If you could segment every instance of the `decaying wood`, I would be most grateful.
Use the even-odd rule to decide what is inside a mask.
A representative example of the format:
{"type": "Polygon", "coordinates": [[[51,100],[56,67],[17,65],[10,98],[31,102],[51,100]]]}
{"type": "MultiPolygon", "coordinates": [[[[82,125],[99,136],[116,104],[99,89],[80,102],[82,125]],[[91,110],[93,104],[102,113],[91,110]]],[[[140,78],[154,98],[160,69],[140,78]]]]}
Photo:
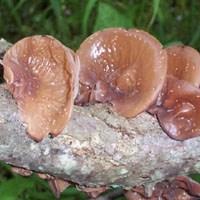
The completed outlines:
{"type": "Polygon", "coordinates": [[[156,118],[146,113],[143,113],[132,119],[126,119],[110,111],[107,105],[99,105],[87,107],[81,107],[75,106],[71,120],[64,130],[62,134],[55,138],[46,137],[42,142],[37,143],[29,138],[26,133],[26,126],[20,121],[16,103],[8,92],[3,84],[0,84],[0,91],[0,160],[10,164],[43,173],[47,173],[71,181],[80,185],[85,185],[89,187],[102,186],[122,187],[127,189],[133,186],[144,184],[150,191],[153,183],[159,181],[179,175],[186,174],[190,172],[200,172],[200,151],[198,150],[200,145],[200,137],[191,139],[181,142],[170,139],[162,130],[159,125],[156,118]]]}

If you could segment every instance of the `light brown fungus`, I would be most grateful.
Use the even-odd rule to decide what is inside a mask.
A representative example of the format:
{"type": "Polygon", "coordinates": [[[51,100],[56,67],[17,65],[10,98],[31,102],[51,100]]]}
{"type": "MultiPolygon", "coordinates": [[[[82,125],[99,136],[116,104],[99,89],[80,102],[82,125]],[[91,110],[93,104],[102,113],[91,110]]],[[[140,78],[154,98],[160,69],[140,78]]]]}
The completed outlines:
{"type": "Polygon", "coordinates": [[[81,62],[80,77],[80,88],[78,96],[76,100],[76,104],[81,105],[98,102],[107,102],[112,104],[114,110],[126,117],[133,117],[145,110],[156,98],[164,83],[167,69],[167,65],[166,52],[162,50],[162,46],[159,41],[149,34],[143,31],[137,30],[136,29],[126,30],[122,28],[109,28],[104,30],[96,32],[85,40],[81,45],[77,52],[81,62]]]}
{"type": "Polygon", "coordinates": [[[168,75],[172,75],[178,78],[178,79],[187,81],[192,84],[198,87],[200,86],[200,55],[198,51],[191,47],[182,45],[173,45],[175,46],[171,46],[165,49],[167,53],[168,63],[168,68],[167,73],[168,75]]]}
{"type": "Polygon", "coordinates": [[[3,59],[4,75],[7,85],[7,89],[11,92],[14,98],[17,102],[21,118],[22,121],[27,125],[29,136],[37,141],[39,141],[45,136],[50,133],[54,136],[58,135],[64,128],[71,115],[73,106],[73,101],[76,91],[77,76],[75,71],[78,71],[80,63],[78,58],[72,50],[62,45],[59,41],[52,37],[48,36],[41,36],[36,36],[28,37],[19,41],[8,50],[3,59]]]}

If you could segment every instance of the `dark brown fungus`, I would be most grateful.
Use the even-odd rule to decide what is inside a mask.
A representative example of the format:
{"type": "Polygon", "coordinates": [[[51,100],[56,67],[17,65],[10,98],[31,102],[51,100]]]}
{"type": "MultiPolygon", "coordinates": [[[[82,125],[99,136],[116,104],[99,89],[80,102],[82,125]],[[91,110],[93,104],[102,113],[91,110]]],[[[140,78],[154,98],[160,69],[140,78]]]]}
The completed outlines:
{"type": "Polygon", "coordinates": [[[175,45],[165,49],[167,53],[168,63],[168,65],[167,74],[170,75],[177,77],[178,79],[187,81],[192,84],[198,87],[200,86],[200,55],[198,51],[193,48],[188,46],[179,45],[175,45]]]}
{"type": "MultiPolygon", "coordinates": [[[[165,49],[167,53],[168,64],[167,71],[167,75],[176,77],[180,80],[184,80],[198,87],[200,86],[200,55],[198,51],[191,47],[182,45],[175,45],[169,47],[165,49]]],[[[160,102],[162,94],[160,92],[159,94],[155,104],[151,106],[151,108],[147,110],[152,114],[156,114],[157,110],[156,106],[160,104],[160,102]]]]}
{"type": "Polygon", "coordinates": [[[158,119],[161,126],[168,135],[172,138],[176,140],[183,140],[194,137],[200,135],[200,125],[198,122],[199,117],[198,113],[200,108],[199,101],[200,92],[199,88],[200,82],[200,56],[198,52],[194,49],[188,46],[179,45],[175,45],[165,49],[167,53],[168,61],[168,68],[167,72],[168,76],[167,81],[164,88],[159,94],[155,104],[148,110],[152,114],[157,114],[158,119]]]}
{"type": "Polygon", "coordinates": [[[19,41],[10,48],[3,57],[4,75],[7,84],[7,88],[12,94],[18,105],[21,119],[27,126],[29,136],[37,141],[39,141],[45,136],[50,133],[54,136],[58,135],[64,128],[71,115],[73,106],[73,102],[77,92],[77,75],[80,63],[78,58],[72,50],[62,45],[59,41],[52,37],[48,36],[36,36],[28,37],[19,41]]]}
{"type": "Polygon", "coordinates": [[[173,181],[172,183],[177,187],[181,188],[187,191],[190,195],[198,197],[200,197],[200,184],[197,182],[186,176],[177,176],[173,181]]]}
{"type": "Polygon", "coordinates": [[[183,80],[179,80],[172,76],[167,77],[167,83],[163,89],[162,94],[160,97],[160,102],[158,107],[157,105],[157,116],[160,124],[164,131],[172,138],[176,140],[184,140],[190,138],[195,137],[200,135],[200,120],[199,122],[200,116],[200,90],[196,87],[189,83],[183,80]]]}
{"type": "Polygon", "coordinates": [[[199,199],[200,195],[200,184],[196,182],[185,176],[179,176],[170,181],[166,181],[158,182],[155,186],[152,195],[149,197],[146,196],[144,187],[142,186],[138,186],[134,188],[131,190],[125,192],[125,197],[126,195],[127,200],[157,200],[161,199],[166,200],[195,200],[199,199]]]}
{"type": "Polygon", "coordinates": [[[162,46],[159,41],[149,34],[143,31],[132,29],[128,31],[122,28],[110,28],[96,32],[85,40],[81,45],[77,52],[81,62],[80,77],[80,90],[75,104],[83,105],[88,103],[101,102],[107,102],[112,104],[114,110],[126,117],[133,117],[145,110],[156,98],[164,83],[167,69],[167,64],[166,53],[162,48],[162,46]]]}

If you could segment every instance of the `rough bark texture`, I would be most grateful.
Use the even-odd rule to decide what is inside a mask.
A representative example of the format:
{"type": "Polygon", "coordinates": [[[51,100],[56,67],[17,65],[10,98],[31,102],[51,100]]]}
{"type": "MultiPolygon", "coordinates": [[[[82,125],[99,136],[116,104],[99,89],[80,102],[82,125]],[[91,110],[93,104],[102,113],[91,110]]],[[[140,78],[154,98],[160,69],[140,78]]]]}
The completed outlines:
{"type": "Polygon", "coordinates": [[[12,99],[11,95],[5,90],[5,86],[1,83],[0,88],[0,153],[0,160],[10,164],[40,172],[48,173],[58,177],[61,177],[81,185],[93,186],[106,185],[115,187],[120,186],[126,188],[130,188],[135,185],[142,185],[151,186],[152,183],[182,174],[187,174],[190,172],[200,172],[200,151],[198,150],[200,145],[200,137],[181,142],[170,139],[162,130],[159,125],[156,118],[146,113],[142,113],[135,118],[129,120],[119,116],[115,113],[112,113],[106,105],[99,105],[88,107],[74,107],[73,116],[61,135],[55,138],[45,138],[42,142],[37,143],[29,138],[26,133],[26,126],[22,124],[18,115],[16,102],[12,99]]]}

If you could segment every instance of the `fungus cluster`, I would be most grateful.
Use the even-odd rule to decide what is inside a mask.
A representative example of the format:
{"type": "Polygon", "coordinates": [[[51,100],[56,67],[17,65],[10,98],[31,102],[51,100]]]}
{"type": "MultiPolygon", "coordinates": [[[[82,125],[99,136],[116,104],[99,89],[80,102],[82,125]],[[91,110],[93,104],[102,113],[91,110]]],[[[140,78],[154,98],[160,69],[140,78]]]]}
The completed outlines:
{"type": "Polygon", "coordinates": [[[200,82],[200,54],[194,49],[188,46],[179,45],[175,45],[165,49],[167,53],[168,63],[166,81],[158,97],[156,103],[149,109],[149,113],[156,114],[159,122],[164,131],[173,139],[182,141],[190,138],[195,137],[200,135],[200,125],[199,120],[200,114],[200,88],[199,90],[200,82]]]}
{"type": "Polygon", "coordinates": [[[76,53],[66,47],[53,37],[49,36],[34,36],[25,38],[19,41],[10,48],[5,55],[2,62],[4,69],[4,77],[6,81],[8,90],[10,91],[17,102],[21,119],[27,126],[29,136],[38,142],[45,136],[49,134],[56,136],[60,133],[66,125],[71,115],[75,98],[75,104],[82,106],[97,103],[108,103],[112,105],[113,110],[125,117],[130,118],[134,117],[142,112],[146,111],[157,116],[159,122],[164,131],[172,138],[176,140],[184,140],[189,138],[198,136],[200,133],[199,113],[200,106],[199,102],[200,96],[200,57],[199,52],[188,46],[176,45],[163,49],[161,43],[155,38],[147,32],[135,29],[128,30],[121,28],[109,28],[97,32],[88,37],[80,46],[76,53]]]}
{"type": "Polygon", "coordinates": [[[183,80],[179,80],[173,76],[169,76],[168,78],[162,94],[161,103],[157,108],[157,117],[161,126],[166,133],[172,138],[176,140],[183,140],[200,135],[200,125],[199,121],[200,115],[200,90],[196,87],[183,80]]]}
{"type": "Polygon", "coordinates": [[[189,178],[185,176],[177,176],[177,177],[170,181],[163,181],[156,184],[152,192],[150,195],[146,194],[145,189],[143,186],[139,186],[135,187],[131,190],[125,192],[125,197],[126,195],[127,200],[139,200],[137,199],[146,200],[155,200],[159,199],[172,200],[194,200],[199,199],[200,195],[200,187],[199,183],[196,182],[189,178]]]}
{"type": "MultiPolygon", "coordinates": [[[[200,135],[200,57],[199,52],[189,46],[177,45],[163,49],[161,44],[158,40],[148,33],[143,31],[134,29],[126,30],[122,28],[109,28],[97,32],[87,38],[81,45],[76,53],[51,36],[44,36],[38,35],[24,38],[12,46],[5,54],[2,63],[4,67],[4,78],[6,81],[6,86],[17,103],[20,116],[22,121],[27,127],[27,131],[29,136],[36,141],[40,141],[49,134],[56,136],[61,133],[71,116],[74,103],[81,106],[98,103],[107,103],[111,105],[113,110],[125,117],[132,118],[145,111],[157,116],[160,125],[167,134],[172,138],[176,140],[185,140],[200,135]]],[[[185,195],[189,198],[195,196],[200,196],[200,188],[198,184],[190,181],[184,177],[178,177],[171,185],[164,183],[158,184],[153,195],[155,197],[169,199],[173,198],[178,199],[185,195]]],[[[48,180],[52,190],[57,197],[70,183],[66,181],[42,174],[38,175],[48,180]]],[[[143,190],[137,189],[126,193],[127,199],[145,198],[143,190]]],[[[107,189],[107,187],[82,189],[81,190],[88,192],[92,197],[107,189]]],[[[26,171],[22,171],[23,174],[30,174],[26,171]]]]}

